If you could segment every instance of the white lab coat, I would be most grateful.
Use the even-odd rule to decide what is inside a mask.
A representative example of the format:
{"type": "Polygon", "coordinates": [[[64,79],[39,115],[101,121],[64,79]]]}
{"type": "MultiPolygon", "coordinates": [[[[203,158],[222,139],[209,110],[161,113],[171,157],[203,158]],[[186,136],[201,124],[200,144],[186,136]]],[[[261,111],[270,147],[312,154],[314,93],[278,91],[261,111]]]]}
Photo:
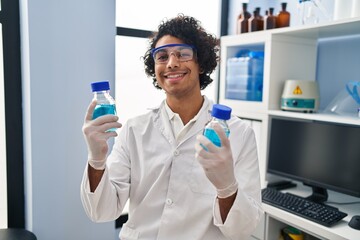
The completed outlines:
{"type": "Polygon", "coordinates": [[[90,192],[87,172],[85,168],[81,189],[81,197],[84,208],[90,219],[97,222],[109,221],[117,219],[121,213],[127,200],[130,199],[129,212],[129,219],[122,228],[120,234],[121,240],[131,240],[138,239],[147,240],[192,239],[196,240],[229,239],[247,239],[256,226],[262,214],[260,193],[260,183],[256,144],[254,134],[250,126],[234,116],[228,121],[230,132],[230,139],[235,168],[235,173],[239,186],[237,196],[224,224],[221,222],[215,188],[207,178],[201,166],[195,158],[195,151],[194,147],[196,135],[201,134],[206,123],[211,119],[210,112],[212,105],[206,98],[203,108],[200,110],[198,119],[180,143],[176,143],[163,102],[160,107],[156,108],[145,114],[129,120],[123,127],[114,144],[113,149],[107,160],[107,165],[102,179],[94,193],[90,192]]]}

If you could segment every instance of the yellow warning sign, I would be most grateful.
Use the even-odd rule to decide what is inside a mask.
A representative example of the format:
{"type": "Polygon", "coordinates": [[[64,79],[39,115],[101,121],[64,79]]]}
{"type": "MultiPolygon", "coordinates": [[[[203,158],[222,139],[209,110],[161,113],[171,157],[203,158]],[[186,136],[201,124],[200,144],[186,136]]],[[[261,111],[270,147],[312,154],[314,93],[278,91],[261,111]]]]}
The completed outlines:
{"type": "Polygon", "coordinates": [[[293,92],[293,94],[297,95],[301,95],[302,93],[302,91],[300,87],[298,86],[297,85],[293,92]]]}

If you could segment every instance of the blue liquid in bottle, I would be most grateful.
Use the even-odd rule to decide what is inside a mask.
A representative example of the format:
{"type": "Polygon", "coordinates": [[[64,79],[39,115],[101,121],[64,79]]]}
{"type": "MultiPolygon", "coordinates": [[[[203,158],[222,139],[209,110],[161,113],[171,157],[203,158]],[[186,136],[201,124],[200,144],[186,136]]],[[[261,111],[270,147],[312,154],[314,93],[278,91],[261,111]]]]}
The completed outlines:
{"type": "MultiPolygon", "coordinates": [[[[219,137],[215,131],[215,130],[210,128],[206,128],[204,131],[203,135],[205,136],[215,144],[216,146],[221,147],[221,141],[219,137]]],[[[229,137],[230,132],[229,129],[224,129],[225,131],[226,136],[229,137]]]]}
{"type": "Polygon", "coordinates": [[[111,114],[116,115],[116,111],[115,106],[114,104],[98,104],[95,108],[93,114],[93,119],[95,119],[99,117],[104,115],[111,114]]]}

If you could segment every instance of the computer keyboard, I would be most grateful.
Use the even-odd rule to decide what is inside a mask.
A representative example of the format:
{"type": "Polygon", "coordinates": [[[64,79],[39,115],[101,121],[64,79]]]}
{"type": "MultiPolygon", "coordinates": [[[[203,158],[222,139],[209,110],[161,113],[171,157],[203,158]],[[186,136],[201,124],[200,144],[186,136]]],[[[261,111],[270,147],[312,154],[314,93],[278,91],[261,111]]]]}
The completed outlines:
{"type": "Polygon", "coordinates": [[[304,198],[288,193],[284,193],[272,188],[266,188],[262,190],[262,201],[267,204],[274,206],[289,212],[307,219],[327,227],[330,227],[338,222],[342,219],[347,216],[347,214],[338,210],[337,208],[330,206],[313,202],[304,198]]]}

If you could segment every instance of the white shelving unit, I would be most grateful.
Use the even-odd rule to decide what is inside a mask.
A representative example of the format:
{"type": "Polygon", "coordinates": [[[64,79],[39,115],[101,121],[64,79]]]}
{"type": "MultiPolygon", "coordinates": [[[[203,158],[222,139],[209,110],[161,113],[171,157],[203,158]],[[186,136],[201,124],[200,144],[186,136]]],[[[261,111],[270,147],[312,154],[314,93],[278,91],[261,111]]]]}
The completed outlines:
{"type": "MultiPolygon", "coordinates": [[[[320,40],[328,38],[345,38],[355,36],[360,36],[360,17],[323,24],[277,29],[231,36],[225,36],[221,38],[220,88],[219,102],[232,107],[233,113],[242,118],[254,120],[260,123],[258,132],[259,161],[262,187],[266,186],[267,178],[266,169],[268,142],[269,119],[273,116],[277,116],[348,124],[360,126],[360,119],[355,116],[338,116],[334,114],[325,114],[321,108],[317,113],[305,113],[284,111],[280,110],[280,100],[285,81],[289,79],[311,80],[316,81],[316,75],[318,60],[318,46],[320,40]],[[239,51],[244,49],[257,50],[264,50],[264,63],[263,96],[262,102],[225,99],[227,59],[235,56],[239,51]]],[[[300,229],[311,236],[322,239],[360,239],[360,232],[346,226],[352,215],[359,214],[359,204],[353,208],[349,207],[344,210],[349,214],[341,223],[331,228],[327,228],[263,203],[266,214],[265,220],[251,238],[269,240],[278,239],[280,230],[285,226],[290,225],[300,229]]],[[[344,200],[349,196],[334,193],[333,195],[344,200]]],[[[333,79],[330,79],[326,87],[331,88],[333,79]]],[[[337,66],[328,66],[332,68],[337,66]]]]}

